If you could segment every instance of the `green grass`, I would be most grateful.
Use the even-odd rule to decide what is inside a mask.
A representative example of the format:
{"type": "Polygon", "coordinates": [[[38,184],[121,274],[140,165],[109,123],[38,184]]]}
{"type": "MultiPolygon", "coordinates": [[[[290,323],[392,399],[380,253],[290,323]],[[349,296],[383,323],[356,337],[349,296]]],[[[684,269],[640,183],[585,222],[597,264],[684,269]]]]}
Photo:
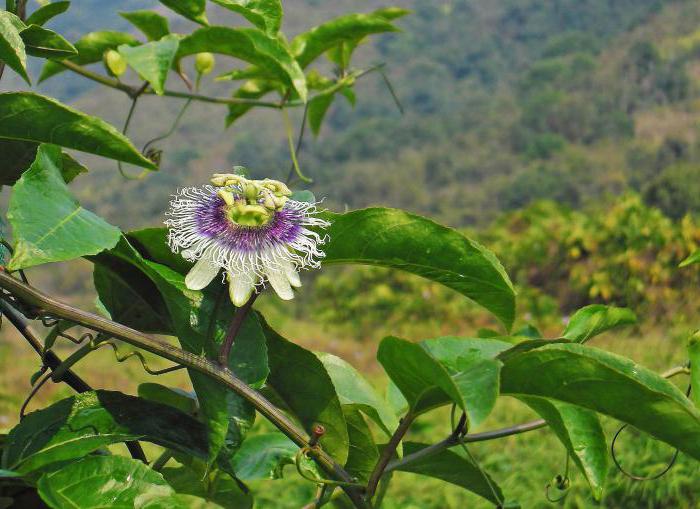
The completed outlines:
{"type": "MultiPolygon", "coordinates": [[[[472,444],[471,449],[482,465],[501,486],[508,499],[518,501],[523,508],[552,507],[545,497],[545,486],[566,467],[564,450],[550,431],[543,429],[495,441],[472,444]]],[[[660,480],[640,483],[628,480],[612,466],[604,500],[599,504],[593,500],[581,475],[571,466],[572,486],[567,497],[556,505],[565,508],[601,507],[639,509],[648,508],[693,508],[700,504],[699,464],[681,454],[674,468],[660,480]]],[[[396,473],[381,507],[385,509],[447,509],[491,507],[488,503],[458,487],[413,474],[396,473]]],[[[29,379],[38,366],[38,357],[4,324],[0,344],[0,429],[9,428],[17,422],[18,409],[30,388],[29,379]]],[[[628,356],[650,368],[660,371],[684,361],[685,330],[679,330],[669,336],[663,336],[658,330],[644,331],[620,335],[608,334],[592,344],[628,356]]],[[[175,373],[155,378],[146,374],[134,358],[116,367],[112,352],[103,349],[89,356],[76,369],[94,386],[135,394],[139,382],[156,380],[160,383],[187,388],[187,379],[183,373],[175,373]]],[[[333,350],[351,361],[381,387],[387,382],[371,358],[377,344],[346,339],[297,321],[290,321],[291,330],[307,338],[305,347],[333,350]],[[363,356],[352,355],[361,349],[363,356]]],[[[256,496],[256,508],[297,509],[312,500],[316,488],[296,475],[293,467],[287,467],[284,480],[259,482],[251,484],[256,496]]],[[[662,470],[674,451],[669,447],[628,430],[620,437],[619,456],[625,467],[637,475],[649,475],[662,470]]],[[[443,408],[421,417],[408,434],[408,439],[435,443],[450,432],[449,409],[443,408]]],[[[536,418],[532,412],[514,399],[505,397],[500,399],[493,413],[478,431],[502,427],[536,418]]],[[[31,403],[30,409],[40,408],[56,400],[70,395],[70,390],[63,385],[48,384],[31,403]]],[[[614,420],[604,419],[604,425],[609,440],[619,426],[614,420]]],[[[259,418],[253,432],[268,431],[271,426],[259,418]]],[[[72,347],[61,344],[57,351],[65,358],[72,347]]],[[[147,452],[152,459],[158,454],[158,447],[148,445],[147,452]]],[[[163,367],[168,364],[154,359],[155,366],[163,367]]],[[[677,382],[681,385],[687,382],[678,376],[677,382]]]]}

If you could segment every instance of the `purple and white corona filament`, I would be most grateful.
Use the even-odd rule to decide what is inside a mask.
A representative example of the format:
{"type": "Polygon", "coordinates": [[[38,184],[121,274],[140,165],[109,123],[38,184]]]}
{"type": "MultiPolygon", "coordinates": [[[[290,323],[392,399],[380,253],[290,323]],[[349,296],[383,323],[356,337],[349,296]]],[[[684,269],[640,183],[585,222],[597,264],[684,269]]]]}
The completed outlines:
{"type": "Polygon", "coordinates": [[[199,290],[206,287],[223,268],[228,281],[231,300],[237,306],[242,306],[257,288],[268,282],[280,298],[288,300],[293,298],[292,287],[301,287],[299,271],[306,268],[319,268],[324,254],[319,248],[326,239],[308,227],[326,228],[330,224],[317,216],[316,204],[291,200],[289,188],[280,182],[267,179],[261,181],[249,180],[234,174],[215,174],[210,185],[186,188],[179,191],[170,203],[169,218],[165,223],[169,229],[168,243],[171,249],[188,260],[196,262],[186,277],[185,282],[188,289],[199,290]]]}

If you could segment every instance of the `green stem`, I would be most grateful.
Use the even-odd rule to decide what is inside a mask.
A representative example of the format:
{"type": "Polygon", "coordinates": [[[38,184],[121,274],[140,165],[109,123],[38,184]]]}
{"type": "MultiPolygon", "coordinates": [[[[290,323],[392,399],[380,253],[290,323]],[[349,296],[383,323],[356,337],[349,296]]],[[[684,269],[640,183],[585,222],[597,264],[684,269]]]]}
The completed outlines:
{"type": "Polygon", "coordinates": [[[169,460],[173,457],[173,452],[169,449],[167,449],[152,463],[151,468],[159,473],[169,460]]]}
{"type": "Polygon", "coordinates": [[[394,455],[399,444],[410,427],[416,416],[409,411],[403,418],[387,444],[383,449],[380,457],[376,465],[369,478],[367,489],[366,498],[370,502],[377,488],[379,482],[386,469],[389,462],[394,455]]]}
{"type": "Polygon", "coordinates": [[[292,165],[297,176],[300,180],[306,183],[312,183],[311,179],[303,175],[299,166],[295,149],[293,128],[287,111],[284,107],[282,110],[282,114],[285,126],[288,142],[290,154],[292,161],[292,165]]]}
{"type": "MultiPolygon", "coordinates": [[[[163,96],[191,99],[196,101],[220,104],[232,105],[245,104],[276,109],[280,109],[279,103],[243,98],[228,98],[214,97],[191,93],[165,90],[163,96]]],[[[131,97],[138,93],[138,88],[123,83],[117,80],[92,72],[77,64],[68,60],[64,60],[58,62],[69,70],[86,78],[111,88],[124,92],[131,97]]],[[[142,93],[151,95],[156,94],[150,87],[142,93]]]]}
{"type": "MultiPolygon", "coordinates": [[[[225,386],[249,402],[259,412],[300,447],[310,447],[308,437],[304,431],[299,429],[293,421],[258,392],[250,387],[228,370],[205,358],[195,355],[155,338],[103,317],[73,307],[44,294],[3,272],[0,272],[0,288],[4,289],[26,304],[39,310],[44,314],[71,321],[115,338],[204,374],[225,386]]],[[[349,483],[353,481],[352,476],[328,454],[319,448],[315,448],[311,454],[313,458],[324,471],[338,480],[349,483]]],[[[370,505],[364,500],[362,489],[357,487],[343,485],[343,489],[358,508],[366,509],[370,505]]]]}

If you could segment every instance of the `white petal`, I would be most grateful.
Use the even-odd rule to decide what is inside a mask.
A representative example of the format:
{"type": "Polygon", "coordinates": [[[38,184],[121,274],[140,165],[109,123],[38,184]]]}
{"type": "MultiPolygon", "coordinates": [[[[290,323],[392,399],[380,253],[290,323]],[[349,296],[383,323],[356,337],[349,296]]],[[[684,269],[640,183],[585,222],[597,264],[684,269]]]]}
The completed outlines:
{"type": "Polygon", "coordinates": [[[298,271],[295,269],[294,264],[290,261],[283,261],[282,264],[283,265],[285,274],[291,286],[297,288],[302,286],[302,285],[298,271]]]}
{"type": "Polygon", "coordinates": [[[221,268],[214,264],[212,260],[204,254],[195,264],[188,273],[185,279],[186,287],[192,290],[200,290],[204,288],[215,278],[221,268]]]}
{"type": "Polygon", "coordinates": [[[281,270],[277,268],[266,267],[266,275],[270,284],[280,298],[284,300],[291,300],[294,296],[286,271],[281,270]]]}
{"type": "Polygon", "coordinates": [[[229,292],[230,298],[235,307],[239,307],[243,306],[251,296],[254,289],[254,282],[250,277],[243,274],[237,274],[235,275],[229,272],[228,274],[229,278],[229,292]]]}

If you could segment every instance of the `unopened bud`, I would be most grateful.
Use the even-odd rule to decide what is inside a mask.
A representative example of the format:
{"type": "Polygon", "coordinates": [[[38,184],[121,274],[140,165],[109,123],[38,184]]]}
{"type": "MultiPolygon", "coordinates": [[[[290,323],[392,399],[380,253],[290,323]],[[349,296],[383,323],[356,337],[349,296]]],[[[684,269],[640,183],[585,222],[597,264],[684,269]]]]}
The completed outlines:
{"type": "Polygon", "coordinates": [[[213,54],[208,52],[201,52],[196,55],[195,60],[195,68],[198,74],[203,75],[208,74],[212,72],[215,66],[215,58],[213,54]]]}
{"type": "Polygon", "coordinates": [[[127,69],[127,62],[119,52],[115,50],[111,49],[105,52],[103,56],[104,63],[108,73],[115,77],[119,77],[125,73],[127,69]]]}

